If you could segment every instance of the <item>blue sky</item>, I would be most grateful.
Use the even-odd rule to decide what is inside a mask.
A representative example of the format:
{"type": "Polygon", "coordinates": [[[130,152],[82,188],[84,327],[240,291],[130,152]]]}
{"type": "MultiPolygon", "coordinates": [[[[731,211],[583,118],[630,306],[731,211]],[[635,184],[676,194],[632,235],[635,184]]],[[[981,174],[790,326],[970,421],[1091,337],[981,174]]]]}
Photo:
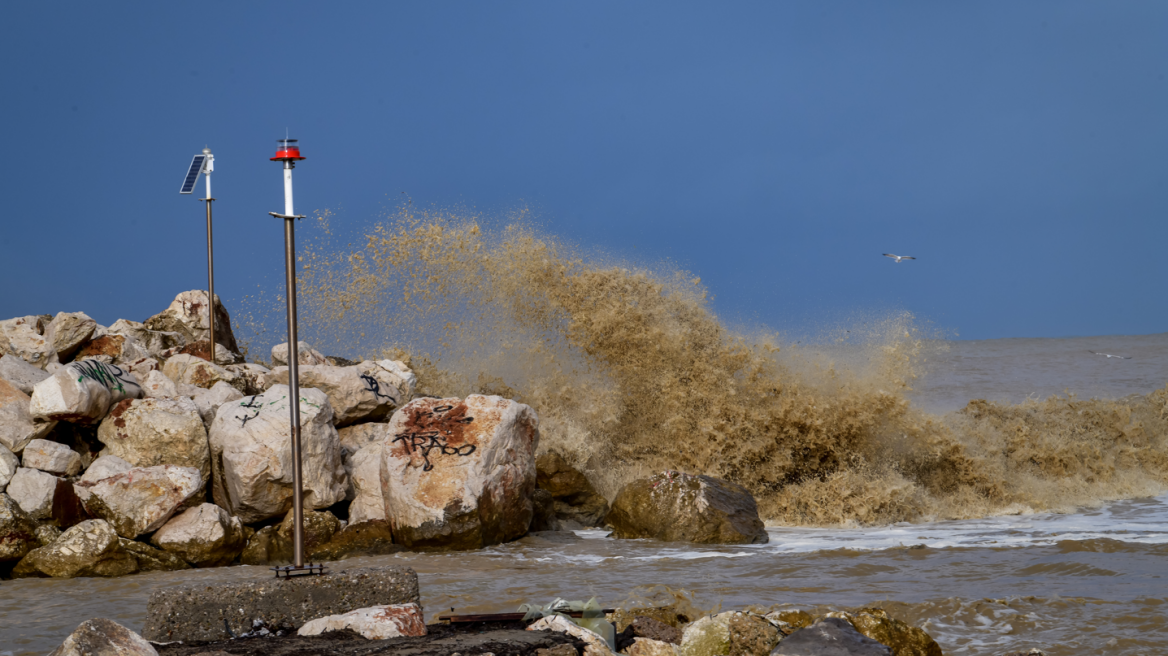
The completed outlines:
{"type": "Polygon", "coordinates": [[[333,210],[336,223],[358,232],[406,197],[424,207],[468,207],[491,215],[529,206],[545,228],[574,242],[631,258],[666,259],[701,276],[722,315],[790,330],[853,314],[906,310],[961,338],[1151,333],[1168,331],[1168,79],[1168,2],[1146,2],[388,3],[6,3],[0,10],[3,226],[0,266],[0,317],[82,310],[106,324],[120,317],[142,320],[165,307],[177,292],[206,285],[203,204],[176,191],[192,155],[208,144],[216,153],[216,289],[231,310],[260,284],[277,293],[282,276],[281,226],[266,213],[282,209],[281,173],[268,159],[287,126],[310,158],[296,169],[296,210],[333,210]],[[882,252],[917,255],[918,261],[895,265],[882,252]]]}

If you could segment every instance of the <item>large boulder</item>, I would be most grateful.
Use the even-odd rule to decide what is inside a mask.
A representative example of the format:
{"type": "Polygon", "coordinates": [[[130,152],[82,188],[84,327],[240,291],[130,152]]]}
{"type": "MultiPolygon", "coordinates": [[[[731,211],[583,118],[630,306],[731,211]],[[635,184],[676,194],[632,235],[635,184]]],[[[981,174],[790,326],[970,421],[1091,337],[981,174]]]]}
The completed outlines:
{"type": "Polygon", "coordinates": [[[21,467],[17,469],[7,487],[7,494],[20,505],[23,511],[33,519],[40,520],[47,520],[51,518],[54,498],[57,490],[59,478],[48,473],[35,469],[21,467]]]}
{"type": "Polygon", "coordinates": [[[735,611],[730,611],[711,616],[703,617],[688,625],[683,632],[680,646],[677,652],[682,656],[726,656],[730,654],[749,656],[767,656],[782,637],[778,629],[762,616],[735,611]]]}
{"type": "Polygon", "coordinates": [[[210,454],[206,429],[195,402],[185,397],[170,398],[149,398],[123,401],[114,406],[98,428],[97,437],[106,447],[101,454],[118,456],[135,467],[147,467],[165,464],[196,468],[205,481],[210,479],[210,454]]]}
{"type": "MultiPolygon", "coordinates": [[[[298,341],[298,365],[317,365],[328,364],[327,357],[314,349],[307,343],[303,341],[298,341]]],[[[289,347],[287,342],[274,345],[271,350],[271,356],[273,367],[288,366],[289,362],[288,354],[289,352],[289,347]]]]}
{"type": "Polygon", "coordinates": [[[183,334],[176,332],[151,330],[143,323],[120,319],[106,330],[107,334],[113,334],[122,335],[131,339],[145,348],[152,358],[159,358],[165,350],[183,346],[190,341],[183,334]]]}
{"type": "Polygon", "coordinates": [[[81,455],[64,444],[36,438],[28,443],[22,453],[22,462],[25,467],[38,470],[52,474],[66,476],[74,476],[79,473],[82,467],[81,455]]]}
{"type": "Polygon", "coordinates": [[[101,618],[95,618],[84,622],[66,638],[62,645],[49,654],[49,656],[157,656],[157,652],[151,644],[139,635],[112,620],[101,618]]]}
{"type": "MultiPolygon", "coordinates": [[[[327,394],[334,413],[334,424],[339,427],[359,422],[376,421],[386,417],[412,397],[416,381],[415,375],[401,362],[389,360],[367,361],[348,367],[338,367],[326,365],[304,365],[299,368],[299,382],[302,387],[319,389],[327,394]]],[[[289,369],[285,367],[275,367],[266,377],[266,385],[289,384],[289,369]]]]}
{"type": "Polygon", "coordinates": [[[381,492],[381,463],[384,445],[380,443],[366,445],[355,453],[345,453],[343,460],[349,478],[351,493],[351,502],[349,508],[349,523],[356,524],[372,521],[382,521],[386,520],[384,499],[381,492]]]}
{"type": "Polygon", "coordinates": [[[97,322],[82,312],[72,313],[59,312],[49,324],[45,332],[45,340],[61,361],[67,361],[73,357],[80,347],[92,337],[97,326],[97,322]]]}
{"type": "Polygon", "coordinates": [[[171,516],[203,489],[203,480],[197,468],[169,465],[162,465],[144,468],[134,468],[126,472],[94,482],[77,482],[76,487],[85,488],[84,506],[91,515],[106,520],[121,536],[131,539],[160,529],[171,516]]]}
{"type": "Polygon", "coordinates": [[[310,621],[299,628],[297,635],[304,636],[319,635],[326,632],[349,629],[369,640],[382,640],[399,637],[426,635],[426,628],[421,607],[414,603],[377,606],[358,609],[342,614],[325,616],[310,621]]]}
{"type": "Polygon", "coordinates": [[[19,505],[16,501],[6,494],[0,493],[0,562],[7,562],[21,559],[29,552],[38,547],[39,543],[37,536],[37,524],[19,505]]]}
{"type": "Polygon", "coordinates": [[[126,335],[113,333],[107,333],[91,340],[78,350],[74,358],[77,361],[93,359],[109,364],[116,364],[123,365],[141,360],[151,358],[151,353],[135,339],[126,335]]]}
{"type": "Polygon", "coordinates": [[[134,376],[117,365],[106,364],[95,360],[87,360],[68,364],[34,387],[29,411],[35,419],[65,421],[85,425],[97,424],[103,419],[113,405],[125,399],[141,398],[142,390],[134,376]]]}
{"type": "Polygon", "coordinates": [[[558,519],[577,523],[584,527],[601,525],[610,508],[604,497],[598,493],[589,480],[556,452],[547,452],[536,459],[537,475],[537,486],[551,495],[554,500],[555,513],[558,519]]]}
{"type": "Polygon", "coordinates": [[[893,656],[889,647],[861,634],[847,620],[840,618],[824,618],[805,628],[796,631],[786,638],[771,652],[771,656],[893,656]]]}
{"type": "Polygon", "coordinates": [[[119,542],[122,548],[134,558],[139,572],[160,571],[174,571],[191,569],[191,565],[177,555],[153,547],[143,542],[119,537],[119,542]]]}
{"type": "Polygon", "coordinates": [[[159,370],[149,370],[144,377],[138,377],[143,391],[144,398],[172,398],[182,396],[191,398],[208,390],[172,380],[159,370]]]}
{"type": "Polygon", "coordinates": [[[224,382],[217,382],[210,388],[205,390],[201,389],[192,398],[208,432],[220,407],[228,403],[242,399],[244,395],[241,391],[224,382]]]}
{"type": "MultiPolygon", "coordinates": [[[[257,532],[250,538],[241,558],[243,564],[256,565],[284,563],[291,562],[293,557],[294,521],[294,511],[289,511],[280,524],[266,527],[257,532]]],[[[326,511],[305,510],[303,517],[303,547],[305,556],[310,560],[317,560],[316,552],[331,541],[341,529],[341,522],[333,515],[326,511]]]]}
{"type": "Polygon", "coordinates": [[[87,520],[70,528],[49,545],[32,550],[19,562],[13,572],[13,577],[32,576],[45,576],[63,578],[83,576],[112,577],[126,575],[139,571],[136,558],[124,549],[114,528],[107,522],[100,520],[87,520]]]}
{"type": "Polygon", "coordinates": [[[759,544],[768,542],[768,536],[758,515],[756,502],[745,488],[729,482],[707,476],[668,471],[630,483],[623,488],[614,501],[607,520],[614,528],[613,538],[651,538],[659,540],[713,544],[759,544]]]}
{"type": "Polygon", "coordinates": [[[221,508],[211,503],[205,503],[178,514],[170,520],[152,536],[151,541],[163,550],[177,555],[187,562],[199,567],[208,567],[228,565],[241,553],[247,543],[243,526],[238,518],[230,516],[221,508]]]}
{"type": "Polygon", "coordinates": [[[30,364],[18,356],[5,354],[0,357],[0,379],[6,381],[27,395],[31,395],[34,385],[52,375],[47,372],[30,364]]]}
{"type": "Polygon", "coordinates": [[[50,433],[56,424],[56,421],[45,421],[34,418],[30,411],[31,397],[5,380],[0,379],[0,444],[15,453],[20,453],[30,441],[41,438],[50,433]]]}
{"type": "Polygon", "coordinates": [[[52,348],[51,342],[45,339],[44,335],[48,322],[44,316],[32,315],[0,321],[0,353],[13,355],[40,369],[44,369],[51,363],[59,362],[52,348]]]}
{"type": "Polygon", "coordinates": [[[853,613],[840,611],[828,613],[826,617],[833,617],[847,620],[863,635],[889,647],[894,656],[942,656],[942,651],[939,645],[923,630],[891,617],[881,608],[862,608],[853,613]]]}
{"type": "Polygon", "coordinates": [[[176,382],[201,388],[209,389],[219,382],[223,382],[239,389],[244,383],[237,374],[223,367],[192,355],[186,354],[177,354],[167,360],[163,366],[162,371],[167,377],[176,382]]]}
{"type": "Polygon", "coordinates": [[[533,516],[532,499],[536,478],[534,453],[539,441],[538,416],[529,406],[496,396],[469,395],[465,400],[424,398],[414,400],[395,413],[389,423],[392,437],[382,450],[381,484],[386,516],[393,529],[395,541],[412,548],[453,549],[474,549],[515,539],[526,533],[533,516]]]}
{"type": "MultiPolygon", "coordinates": [[[[246,523],[283,515],[292,507],[293,477],[290,429],[289,387],[278,384],[263,393],[221,406],[212,425],[210,439],[214,483],[213,494],[215,502],[246,523]]],[[[332,421],[332,409],[325,394],[319,390],[302,388],[299,402],[303,503],[306,508],[325,508],[344,499],[347,482],[341,459],[341,445],[332,421]]]]}
{"type": "MultiPolygon", "coordinates": [[[[187,343],[210,339],[210,315],[207,291],[203,290],[193,290],[178,294],[175,299],[166,310],[148,319],[145,323],[146,328],[153,331],[168,332],[176,332],[182,335],[187,343]]],[[[215,301],[215,342],[226,347],[234,354],[239,354],[239,349],[232,331],[229,315],[216,294],[215,301]]]]}
{"type": "Polygon", "coordinates": [[[20,466],[20,461],[13,452],[3,445],[0,445],[0,492],[4,492],[7,486],[20,466]]]}

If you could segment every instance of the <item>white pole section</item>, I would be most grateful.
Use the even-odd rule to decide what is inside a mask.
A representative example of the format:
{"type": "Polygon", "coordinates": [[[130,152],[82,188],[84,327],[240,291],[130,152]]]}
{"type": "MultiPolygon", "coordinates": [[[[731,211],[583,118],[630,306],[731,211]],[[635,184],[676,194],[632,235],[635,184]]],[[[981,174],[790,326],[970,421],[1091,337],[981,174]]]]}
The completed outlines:
{"type": "Polygon", "coordinates": [[[286,162],[284,170],[284,187],[285,205],[284,214],[287,216],[294,216],[293,207],[292,182],[292,171],[291,162],[286,162]]]}

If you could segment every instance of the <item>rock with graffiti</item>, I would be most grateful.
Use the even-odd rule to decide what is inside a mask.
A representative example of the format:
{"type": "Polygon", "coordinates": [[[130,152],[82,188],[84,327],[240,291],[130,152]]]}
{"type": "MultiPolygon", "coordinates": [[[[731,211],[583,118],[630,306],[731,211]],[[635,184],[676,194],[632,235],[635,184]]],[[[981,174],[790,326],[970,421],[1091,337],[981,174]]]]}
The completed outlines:
{"type": "Polygon", "coordinates": [[[539,439],[538,418],[532,407],[497,396],[470,395],[464,399],[417,398],[392,415],[389,442],[382,448],[381,479],[385,513],[397,542],[411,548],[452,550],[480,548],[518,538],[527,532],[532,516],[532,500],[536,479],[535,454],[539,439]]]}
{"type": "MultiPolygon", "coordinates": [[[[292,507],[293,479],[290,429],[289,388],[284,385],[275,385],[262,394],[247,397],[221,406],[211,427],[210,438],[214,502],[246,524],[284,515],[292,507]]],[[[341,461],[341,444],[332,420],[333,412],[326,395],[317,389],[301,388],[299,401],[301,454],[304,505],[308,508],[326,508],[344,499],[347,487],[346,474],[341,461]]]]}
{"type": "MultiPolygon", "coordinates": [[[[412,397],[416,383],[416,376],[404,363],[390,360],[364,361],[352,366],[341,367],[328,365],[300,365],[298,374],[301,387],[315,388],[325,392],[335,413],[334,420],[336,426],[340,427],[362,422],[383,420],[412,397]]],[[[288,383],[289,371],[286,366],[275,368],[265,376],[265,386],[288,383]]]]}
{"type": "Polygon", "coordinates": [[[65,421],[85,425],[97,424],[105,417],[112,406],[123,400],[141,398],[144,393],[133,374],[117,365],[104,363],[96,360],[85,360],[71,363],[56,371],[53,375],[34,386],[29,412],[36,419],[47,421],[65,421]]]}

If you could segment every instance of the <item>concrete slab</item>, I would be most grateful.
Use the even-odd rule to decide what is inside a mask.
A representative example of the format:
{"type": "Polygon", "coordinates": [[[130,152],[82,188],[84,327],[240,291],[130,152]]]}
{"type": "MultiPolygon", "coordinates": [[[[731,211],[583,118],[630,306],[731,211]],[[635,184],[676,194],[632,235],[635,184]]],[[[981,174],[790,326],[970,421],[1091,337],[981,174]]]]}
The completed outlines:
{"type": "Polygon", "coordinates": [[[223,640],[231,637],[227,629],[238,636],[250,631],[254,620],[261,620],[268,626],[296,628],[313,619],[377,605],[419,603],[419,590],[416,572],[407,566],[340,570],[321,576],[301,576],[288,579],[254,579],[224,584],[187,584],[156,591],[149,598],[144,637],[154,642],[223,640]]]}

